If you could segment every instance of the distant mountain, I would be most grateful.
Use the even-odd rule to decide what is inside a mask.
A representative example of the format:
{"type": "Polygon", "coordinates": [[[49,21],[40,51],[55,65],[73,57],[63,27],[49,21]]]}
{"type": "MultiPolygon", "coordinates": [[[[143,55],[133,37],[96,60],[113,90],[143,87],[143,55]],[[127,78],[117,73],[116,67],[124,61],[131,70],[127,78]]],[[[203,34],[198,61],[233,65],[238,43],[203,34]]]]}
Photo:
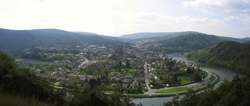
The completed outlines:
{"type": "Polygon", "coordinates": [[[239,39],[227,37],[223,37],[219,36],[211,35],[206,34],[197,32],[187,31],[189,32],[182,32],[172,33],[167,36],[157,36],[155,37],[142,39],[135,41],[135,43],[137,46],[138,47],[155,51],[175,52],[187,52],[204,48],[212,46],[224,41],[240,41],[238,42],[242,41],[239,39]],[[172,37],[169,37],[170,36],[172,37]]]}
{"type": "Polygon", "coordinates": [[[134,40],[139,39],[143,39],[155,37],[162,36],[167,36],[175,32],[142,32],[140,33],[136,33],[123,35],[119,38],[134,40]]]}
{"type": "Polygon", "coordinates": [[[250,42],[250,37],[245,38],[241,39],[244,41],[242,42],[250,42]]]}
{"type": "Polygon", "coordinates": [[[47,29],[27,30],[14,30],[0,29],[0,51],[18,51],[23,49],[28,48],[39,46],[59,46],[57,45],[66,46],[75,44],[120,44],[121,42],[117,40],[117,38],[105,36],[98,35],[93,33],[87,33],[71,32],[55,29],[47,29]]]}
{"type": "Polygon", "coordinates": [[[238,71],[247,73],[248,70],[249,72],[250,66],[250,44],[248,43],[229,42],[222,42],[215,46],[210,48],[202,49],[198,51],[190,53],[187,57],[190,59],[204,63],[225,67],[238,71]]]}
{"type": "Polygon", "coordinates": [[[0,51],[19,51],[25,49],[39,46],[44,47],[42,46],[49,47],[53,46],[68,47],[74,45],[87,44],[110,45],[114,46],[124,44],[131,43],[135,45],[140,48],[154,51],[175,52],[187,52],[204,48],[212,46],[224,41],[232,41],[245,42],[248,40],[244,39],[245,40],[240,39],[210,35],[202,33],[190,31],[182,32],[149,32],[130,34],[119,37],[112,37],[100,35],[94,33],[82,32],[72,32],[56,29],[47,29],[25,30],[16,30],[0,29],[0,51]]]}

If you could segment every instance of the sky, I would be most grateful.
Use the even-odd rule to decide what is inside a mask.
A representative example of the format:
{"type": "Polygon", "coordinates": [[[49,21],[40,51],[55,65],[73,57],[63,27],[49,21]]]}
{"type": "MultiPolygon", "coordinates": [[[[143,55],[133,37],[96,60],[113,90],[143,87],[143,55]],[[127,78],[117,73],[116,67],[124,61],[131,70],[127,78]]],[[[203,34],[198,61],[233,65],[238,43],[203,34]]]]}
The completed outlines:
{"type": "Polygon", "coordinates": [[[32,29],[55,28],[71,31],[90,32],[107,35],[118,36],[125,34],[140,32],[168,32],[191,31],[196,31],[211,34],[233,37],[250,37],[250,0],[0,0],[0,28],[15,29],[32,29]]]}

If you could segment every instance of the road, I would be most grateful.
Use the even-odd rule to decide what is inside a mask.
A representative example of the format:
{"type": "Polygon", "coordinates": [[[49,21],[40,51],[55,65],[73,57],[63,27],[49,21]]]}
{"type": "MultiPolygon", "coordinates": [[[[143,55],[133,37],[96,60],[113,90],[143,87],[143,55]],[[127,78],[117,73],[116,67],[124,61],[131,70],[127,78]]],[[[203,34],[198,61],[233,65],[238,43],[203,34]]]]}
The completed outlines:
{"type": "Polygon", "coordinates": [[[83,57],[84,61],[80,63],[82,64],[78,65],[78,68],[85,68],[83,66],[85,65],[85,67],[89,64],[89,60],[85,57],[83,57]]]}
{"type": "Polygon", "coordinates": [[[150,80],[149,76],[150,78],[149,72],[150,68],[148,66],[147,62],[145,62],[144,67],[144,73],[145,77],[144,75],[145,81],[145,83],[148,90],[148,92],[145,92],[150,96],[152,96],[152,92],[149,84],[150,84],[150,80]]]}
{"type": "Polygon", "coordinates": [[[94,63],[96,63],[96,61],[94,60],[89,60],[85,57],[81,57],[85,60],[79,64],[81,65],[78,65],[78,68],[82,68],[83,69],[90,65],[94,63]]]}

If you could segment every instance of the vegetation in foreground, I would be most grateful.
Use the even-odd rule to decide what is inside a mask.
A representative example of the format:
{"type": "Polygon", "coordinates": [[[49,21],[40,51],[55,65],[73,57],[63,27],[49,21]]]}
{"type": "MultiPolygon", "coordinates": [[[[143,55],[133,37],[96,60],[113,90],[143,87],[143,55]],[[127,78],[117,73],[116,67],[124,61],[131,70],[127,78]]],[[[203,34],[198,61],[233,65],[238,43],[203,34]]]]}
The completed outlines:
{"type": "Polygon", "coordinates": [[[29,97],[25,97],[13,95],[2,93],[0,93],[0,105],[3,106],[53,106],[53,105],[39,101],[33,98],[29,97]]]}
{"type": "Polygon", "coordinates": [[[249,106],[250,104],[249,97],[250,99],[250,85],[249,87],[250,82],[250,78],[248,77],[241,78],[237,77],[231,82],[225,81],[220,87],[215,90],[208,90],[204,92],[197,94],[194,93],[186,95],[184,98],[179,101],[178,98],[169,103],[165,104],[165,106],[249,106]]]}
{"type": "Polygon", "coordinates": [[[0,99],[3,101],[0,103],[6,103],[11,102],[8,104],[2,104],[5,105],[14,105],[22,101],[23,103],[18,105],[24,106],[28,106],[26,105],[31,104],[35,106],[43,105],[43,103],[61,106],[66,106],[70,105],[79,106],[128,106],[132,105],[127,98],[121,98],[117,95],[108,96],[103,94],[100,92],[98,92],[99,86],[95,85],[94,80],[90,81],[90,87],[85,89],[77,89],[77,86],[72,92],[68,92],[64,89],[57,89],[50,85],[50,83],[44,79],[38,77],[27,69],[20,68],[16,65],[15,60],[4,54],[0,54],[0,91],[5,93],[4,94],[0,96],[6,99],[0,99]],[[67,97],[71,97],[69,96],[65,96],[70,94],[71,93],[75,93],[74,97],[68,98],[64,98],[67,97]],[[8,98],[10,99],[14,98],[12,102],[8,101],[4,102],[8,98]],[[22,97],[22,99],[21,100],[18,98],[22,97]],[[38,101],[42,101],[41,103],[38,101]]]}

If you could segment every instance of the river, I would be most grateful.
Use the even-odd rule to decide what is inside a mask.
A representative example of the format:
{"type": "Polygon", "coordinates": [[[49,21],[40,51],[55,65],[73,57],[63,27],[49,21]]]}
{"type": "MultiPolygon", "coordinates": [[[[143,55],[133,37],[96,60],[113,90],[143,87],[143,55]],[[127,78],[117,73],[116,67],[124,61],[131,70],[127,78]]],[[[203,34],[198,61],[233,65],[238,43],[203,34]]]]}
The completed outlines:
{"type": "MultiPolygon", "coordinates": [[[[217,74],[220,78],[220,82],[215,85],[215,87],[218,87],[224,80],[228,80],[231,81],[234,77],[235,76],[238,74],[234,72],[226,69],[214,67],[202,66],[201,67],[202,70],[211,72],[217,74]]],[[[136,104],[142,104],[144,106],[163,106],[163,104],[172,100],[173,98],[173,96],[169,96],[171,97],[162,97],[146,98],[138,98],[132,99],[132,102],[136,104]]],[[[177,61],[188,63],[195,63],[195,62],[188,60],[182,55],[178,54],[170,54],[172,55],[167,55],[177,61]]]]}

